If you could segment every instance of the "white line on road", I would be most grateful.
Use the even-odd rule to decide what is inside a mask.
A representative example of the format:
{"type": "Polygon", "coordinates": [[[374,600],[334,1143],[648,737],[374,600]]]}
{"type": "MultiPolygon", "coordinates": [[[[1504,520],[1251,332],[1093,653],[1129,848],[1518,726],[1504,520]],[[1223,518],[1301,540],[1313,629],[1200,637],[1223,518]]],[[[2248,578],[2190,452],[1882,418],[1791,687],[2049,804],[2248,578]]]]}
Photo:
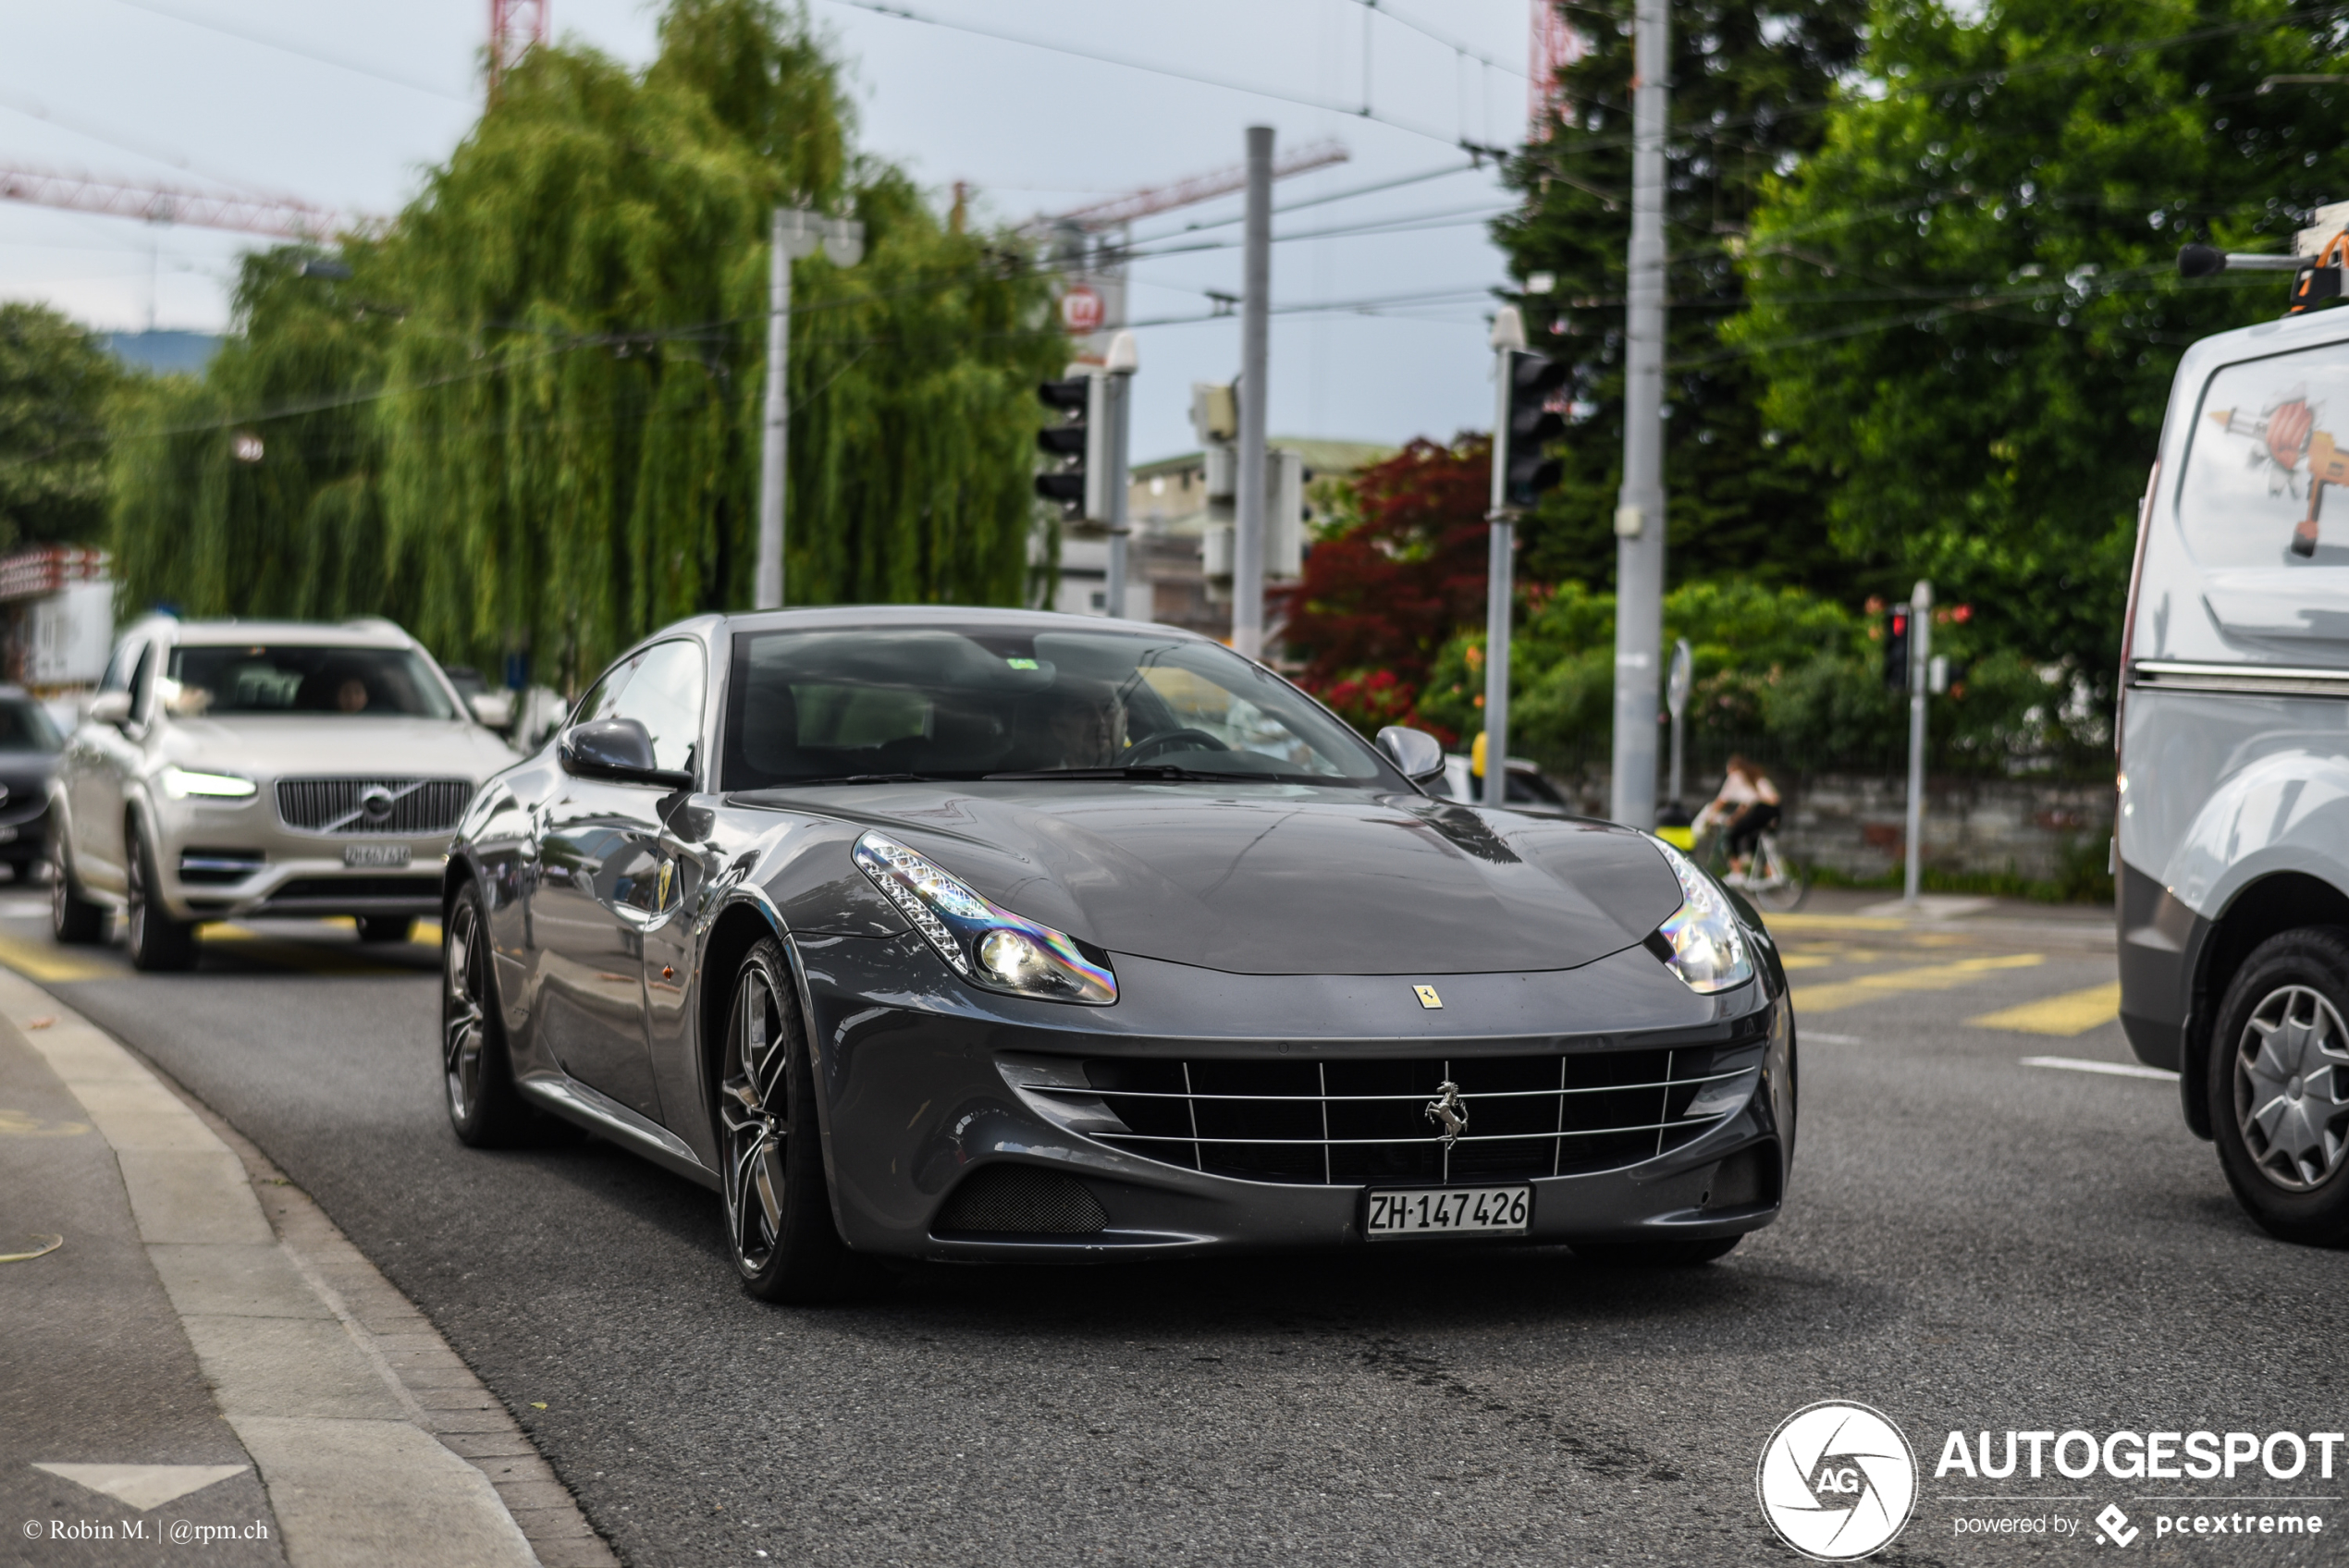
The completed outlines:
{"type": "Polygon", "coordinates": [[[1871,1043],[1863,1037],[1840,1034],[1814,1031],[1802,1031],[1802,1038],[1824,1043],[1840,1045],[1865,1045],[1871,1043]]]}
{"type": "Polygon", "coordinates": [[[2173,1072],[2134,1064],[2059,1057],[2034,1056],[2021,1059],[2021,1064],[2029,1067],[2062,1070],[2124,1077],[2176,1082],[2178,1074],[2173,1072]]]}

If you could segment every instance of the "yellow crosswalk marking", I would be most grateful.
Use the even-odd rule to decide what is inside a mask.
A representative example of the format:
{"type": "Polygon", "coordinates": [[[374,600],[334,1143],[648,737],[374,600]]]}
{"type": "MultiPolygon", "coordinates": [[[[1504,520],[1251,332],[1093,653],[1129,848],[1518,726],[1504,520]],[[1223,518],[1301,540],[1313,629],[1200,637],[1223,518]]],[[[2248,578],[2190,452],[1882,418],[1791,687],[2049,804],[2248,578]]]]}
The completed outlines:
{"type": "Polygon", "coordinates": [[[1906,928],[1910,923],[1900,918],[1789,913],[1764,915],[1765,924],[1771,932],[1897,931],[1906,928]]]}
{"type": "Polygon", "coordinates": [[[39,982],[68,982],[117,976],[125,972],[123,964],[110,963],[94,956],[0,936],[0,964],[39,982]]]}
{"type": "Polygon", "coordinates": [[[2115,981],[1984,1014],[1966,1021],[1973,1026],[2065,1036],[2080,1035],[2117,1018],[2121,986],[2115,981]]]}
{"type": "Polygon", "coordinates": [[[1789,971],[1825,967],[1838,962],[1838,955],[1816,953],[1781,953],[1780,960],[1782,966],[1789,971]]]}
{"type": "Polygon", "coordinates": [[[1796,988],[1793,995],[1797,1016],[1831,1011],[1898,992],[1948,989],[1973,982],[1993,972],[2036,966],[2044,962],[2044,955],[2035,952],[1965,959],[1947,963],[1875,974],[1839,983],[1796,988]]]}

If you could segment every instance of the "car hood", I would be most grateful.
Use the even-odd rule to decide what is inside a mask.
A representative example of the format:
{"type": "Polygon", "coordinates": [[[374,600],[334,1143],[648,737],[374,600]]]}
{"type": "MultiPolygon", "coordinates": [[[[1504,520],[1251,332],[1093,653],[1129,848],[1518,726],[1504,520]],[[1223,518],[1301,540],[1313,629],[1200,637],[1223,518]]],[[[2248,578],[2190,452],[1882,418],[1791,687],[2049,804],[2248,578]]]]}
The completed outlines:
{"type": "Polygon", "coordinates": [[[1642,940],[1682,901],[1678,880],[1655,847],[1631,831],[1586,820],[1550,821],[1422,798],[1312,787],[1065,783],[954,788],[893,786],[774,792],[762,798],[878,827],[964,879],[996,903],[1115,951],[1241,974],[1434,974],[1575,968],[1642,940]]]}
{"type": "Polygon", "coordinates": [[[229,717],[171,720],[154,748],[160,757],[189,766],[216,768],[267,778],[307,776],[461,777],[476,782],[515,762],[514,753],[493,733],[466,722],[413,718],[306,715],[229,717]]]}

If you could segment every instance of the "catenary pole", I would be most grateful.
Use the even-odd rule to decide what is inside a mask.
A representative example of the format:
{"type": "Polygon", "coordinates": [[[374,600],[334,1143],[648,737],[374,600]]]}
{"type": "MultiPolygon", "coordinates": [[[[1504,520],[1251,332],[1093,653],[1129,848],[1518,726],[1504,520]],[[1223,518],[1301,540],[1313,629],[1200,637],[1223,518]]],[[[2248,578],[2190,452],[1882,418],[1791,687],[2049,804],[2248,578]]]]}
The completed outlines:
{"type": "Polygon", "coordinates": [[[1483,801],[1495,809],[1506,805],[1509,712],[1510,655],[1513,596],[1514,522],[1506,504],[1511,404],[1511,355],[1526,347],[1521,314],[1515,306],[1500,307],[1490,333],[1495,386],[1495,414],[1488,516],[1489,534],[1483,801]]]}
{"type": "Polygon", "coordinates": [[[1108,459],[1105,487],[1108,504],[1109,552],[1104,609],[1110,619],[1125,619],[1130,532],[1128,509],[1132,382],[1138,360],[1136,341],[1131,331],[1117,331],[1111,338],[1104,364],[1110,425],[1106,444],[1108,459]]]}
{"type": "Polygon", "coordinates": [[[1257,126],[1247,128],[1241,372],[1236,528],[1233,572],[1233,648],[1249,659],[1262,655],[1266,489],[1266,463],[1272,167],[1274,132],[1272,127],[1257,126]]]}
{"type": "Polygon", "coordinates": [[[760,477],[755,608],[776,609],[783,605],[783,528],[787,437],[787,370],[792,253],[793,247],[786,232],[788,209],[777,207],[772,214],[770,249],[770,306],[760,477]]]}
{"type": "Polygon", "coordinates": [[[1616,519],[1618,546],[1611,809],[1615,820],[1642,828],[1653,827],[1655,813],[1657,706],[1666,535],[1666,500],[1663,472],[1663,374],[1665,315],[1666,126],[1667,110],[1668,21],[1666,0],[1639,0],[1635,18],[1632,201],[1633,212],[1630,252],[1624,474],[1616,519]]]}
{"type": "Polygon", "coordinates": [[[1919,580],[1913,587],[1908,640],[1908,679],[1911,706],[1905,834],[1904,901],[1913,906],[1919,901],[1921,887],[1921,853],[1924,821],[1927,694],[1929,679],[1932,589],[1929,581],[1919,580]]]}

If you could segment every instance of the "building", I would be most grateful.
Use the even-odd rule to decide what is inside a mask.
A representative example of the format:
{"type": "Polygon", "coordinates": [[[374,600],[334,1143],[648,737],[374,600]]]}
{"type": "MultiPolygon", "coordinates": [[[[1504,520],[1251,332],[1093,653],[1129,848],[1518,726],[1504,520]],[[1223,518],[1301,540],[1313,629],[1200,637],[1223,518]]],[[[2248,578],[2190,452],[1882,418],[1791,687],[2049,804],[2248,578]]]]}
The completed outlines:
{"type": "MultiPolygon", "coordinates": [[[[1130,471],[1127,512],[1130,529],[1125,617],[1176,626],[1221,639],[1230,636],[1228,582],[1207,571],[1207,538],[1211,521],[1208,481],[1208,454],[1195,450],[1136,466],[1130,471]]],[[[1268,439],[1269,453],[1294,452],[1303,464],[1304,513],[1309,525],[1328,506],[1326,485],[1348,480],[1395,449],[1376,444],[1283,436],[1268,439]]],[[[1101,532],[1069,532],[1062,535],[1059,577],[1052,607],[1069,613],[1106,615],[1109,541],[1101,532]]]]}

